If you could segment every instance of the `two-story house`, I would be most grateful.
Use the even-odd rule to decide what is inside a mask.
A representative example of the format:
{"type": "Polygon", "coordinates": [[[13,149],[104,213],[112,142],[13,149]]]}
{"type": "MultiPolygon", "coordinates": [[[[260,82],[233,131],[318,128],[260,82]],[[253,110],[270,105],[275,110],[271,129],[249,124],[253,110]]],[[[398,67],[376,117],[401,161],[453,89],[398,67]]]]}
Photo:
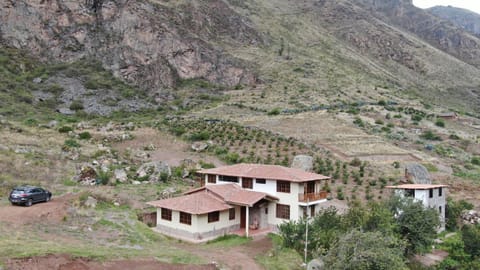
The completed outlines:
{"type": "Polygon", "coordinates": [[[438,184],[437,185],[431,184],[401,184],[403,185],[391,186],[386,186],[386,188],[393,189],[395,194],[404,197],[411,197],[418,201],[421,201],[424,207],[429,207],[438,210],[441,225],[440,226],[439,231],[443,231],[445,228],[445,218],[446,196],[446,188],[449,186],[438,184]]]}
{"type": "Polygon", "coordinates": [[[275,229],[277,225],[289,220],[297,220],[302,217],[315,215],[320,209],[319,204],[326,201],[328,193],[322,190],[329,177],[292,168],[274,165],[248,164],[235,165],[203,170],[199,171],[202,187],[188,192],[179,197],[150,202],[148,204],[157,208],[157,223],[156,230],[171,236],[196,241],[204,241],[243,228],[247,236],[250,230],[265,229],[275,229]]]}

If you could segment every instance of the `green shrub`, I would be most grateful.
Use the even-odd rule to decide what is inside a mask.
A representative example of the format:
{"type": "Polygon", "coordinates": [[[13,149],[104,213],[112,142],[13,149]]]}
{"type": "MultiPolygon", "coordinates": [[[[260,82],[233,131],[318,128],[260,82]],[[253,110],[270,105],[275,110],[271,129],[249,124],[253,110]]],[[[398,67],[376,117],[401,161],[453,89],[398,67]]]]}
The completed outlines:
{"type": "Polygon", "coordinates": [[[270,116],[278,115],[280,114],[280,110],[279,108],[275,108],[271,110],[266,114],[270,116]]]}
{"type": "Polygon", "coordinates": [[[480,165],[480,157],[476,156],[474,157],[472,157],[471,162],[472,164],[476,165],[480,165]]]}
{"type": "Polygon", "coordinates": [[[63,126],[59,128],[58,131],[58,132],[63,133],[67,133],[74,130],[73,129],[73,128],[69,126],[63,126]]]}
{"type": "Polygon", "coordinates": [[[432,131],[430,130],[426,130],[428,131],[424,131],[422,135],[419,136],[422,138],[428,140],[438,140],[438,141],[442,140],[440,136],[436,134],[432,131]]]}
{"type": "Polygon", "coordinates": [[[387,104],[385,100],[379,100],[378,103],[379,106],[385,106],[387,104]]]}
{"type": "Polygon", "coordinates": [[[83,132],[79,134],[79,138],[83,140],[87,140],[91,138],[92,137],[90,133],[88,132],[83,132]]]}
{"type": "Polygon", "coordinates": [[[24,124],[31,127],[36,126],[38,125],[38,121],[35,119],[29,118],[28,120],[27,118],[24,122],[24,124]]]}
{"type": "Polygon", "coordinates": [[[103,170],[99,170],[97,174],[97,179],[102,185],[106,185],[109,183],[111,176],[112,178],[112,173],[110,171],[104,172],[103,170]]]}
{"type": "Polygon", "coordinates": [[[70,105],[70,110],[77,111],[84,109],[83,102],[78,100],[74,100],[70,105]]]}
{"type": "Polygon", "coordinates": [[[80,144],[74,139],[68,139],[64,141],[64,146],[68,147],[69,148],[76,148],[80,147],[80,144]]]}
{"type": "Polygon", "coordinates": [[[443,119],[437,119],[435,123],[436,126],[441,127],[445,127],[445,123],[443,119]]]}
{"type": "Polygon", "coordinates": [[[459,136],[455,134],[451,134],[449,137],[449,139],[456,140],[460,140],[460,137],[459,136]]]}
{"type": "Polygon", "coordinates": [[[423,118],[421,115],[417,114],[413,114],[411,117],[411,120],[417,122],[421,121],[423,118]]]}
{"type": "Polygon", "coordinates": [[[210,133],[207,131],[206,130],[202,131],[193,133],[189,136],[189,139],[192,141],[197,141],[208,140],[210,137],[210,133]]]}

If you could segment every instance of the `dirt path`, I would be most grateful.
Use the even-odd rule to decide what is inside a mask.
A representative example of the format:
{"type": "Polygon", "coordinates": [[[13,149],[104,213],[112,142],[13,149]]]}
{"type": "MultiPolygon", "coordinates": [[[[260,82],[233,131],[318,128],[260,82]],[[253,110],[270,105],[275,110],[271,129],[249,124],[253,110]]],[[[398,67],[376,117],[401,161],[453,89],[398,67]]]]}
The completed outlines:
{"type": "Polygon", "coordinates": [[[18,206],[10,205],[4,206],[0,206],[0,221],[3,222],[9,223],[13,225],[21,225],[39,221],[39,219],[43,221],[48,223],[55,222],[59,222],[67,215],[67,211],[70,201],[77,197],[75,196],[77,195],[67,194],[60,197],[52,197],[52,201],[44,203],[39,203],[35,204],[30,207],[18,206]]]}
{"type": "Polygon", "coordinates": [[[235,270],[262,270],[263,268],[255,262],[255,257],[267,253],[272,247],[271,240],[265,236],[259,236],[247,244],[230,248],[200,248],[200,246],[184,244],[181,247],[191,253],[201,257],[210,262],[215,263],[224,269],[235,270]]]}

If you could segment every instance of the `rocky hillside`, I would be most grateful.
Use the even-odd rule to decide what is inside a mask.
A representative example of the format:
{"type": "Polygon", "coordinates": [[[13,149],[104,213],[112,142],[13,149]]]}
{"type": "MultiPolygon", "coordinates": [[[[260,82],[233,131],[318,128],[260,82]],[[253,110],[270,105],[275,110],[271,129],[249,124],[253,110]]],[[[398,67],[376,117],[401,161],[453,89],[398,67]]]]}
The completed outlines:
{"type": "Polygon", "coordinates": [[[193,86],[194,93],[213,85],[217,89],[261,89],[279,98],[258,104],[250,104],[248,99],[241,101],[254,107],[280,107],[295,109],[339,102],[373,102],[381,99],[404,100],[421,98],[423,102],[462,111],[478,113],[480,102],[478,85],[480,85],[480,39],[466,31],[421,9],[415,8],[410,0],[341,0],[337,1],[237,0],[168,1],[164,0],[90,0],[69,2],[48,0],[36,1],[12,1],[2,0],[0,12],[0,41],[3,46],[24,50],[45,62],[70,63],[84,59],[96,59],[116,77],[128,84],[141,87],[157,104],[172,99],[171,94],[192,80],[205,80],[209,85],[193,86]]]}
{"type": "Polygon", "coordinates": [[[460,27],[472,33],[478,37],[480,37],[480,14],[478,14],[469,10],[454,7],[450,6],[435,6],[426,10],[431,13],[440,18],[447,20],[460,27]]]}
{"type": "Polygon", "coordinates": [[[181,80],[196,78],[204,78],[212,82],[229,86],[240,84],[254,84],[255,75],[247,68],[249,64],[228,54],[221,46],[216,46],[215,42],[230,42],[239,46],[243,44],[252,44],[261,45],[263,40],[246,18],[239,16],[224,1],[202,1],[197,4],[186,1],[175,1],[171,4],[167,1],[88,0],[71,2],[46,0],[47,1],[3,1],[0,17],[2,23],[0,40],[5,45],[28,50],[34,55],[46,60],[53,60],[57,62],[69,62],[85,57],[98,59],[118,77],[128,82],[132,82],[153,93],[167,87],[173,87],[181,80]]]}

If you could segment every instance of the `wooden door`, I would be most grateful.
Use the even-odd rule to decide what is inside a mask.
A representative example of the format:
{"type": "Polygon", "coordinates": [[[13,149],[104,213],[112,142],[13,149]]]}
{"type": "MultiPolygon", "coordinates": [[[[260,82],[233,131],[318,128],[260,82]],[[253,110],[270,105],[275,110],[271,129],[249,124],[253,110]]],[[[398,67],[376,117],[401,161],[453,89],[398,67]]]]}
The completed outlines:
{"type": "Polygon", "coordinates": [[[241,207],[241,211],[240,224],[240,228],[245,228],[246,226],[246,209],[245,207],[241,207]]]}
{"type": "Polygon", "coordinates": [[[307,182],[305,193],[308,194],[315,193],[315,182],[307,182]]]}

